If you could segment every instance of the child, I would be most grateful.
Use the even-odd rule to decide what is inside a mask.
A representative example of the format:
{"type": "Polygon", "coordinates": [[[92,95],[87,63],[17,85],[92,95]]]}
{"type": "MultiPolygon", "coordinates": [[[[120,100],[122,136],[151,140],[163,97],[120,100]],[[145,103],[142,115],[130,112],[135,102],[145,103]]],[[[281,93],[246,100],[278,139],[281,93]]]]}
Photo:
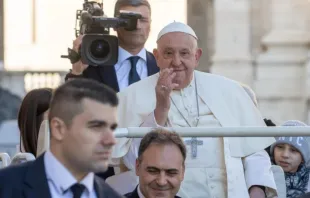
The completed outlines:
{"type": "MultiPolygon", "coordinates": [[[[310,169],[306,165],[310,158],[310,154],[309,145],[307,141],[306,137],[280,137],[275,139],[278,140],[271,146],[270,150],[272,163],[281,166],[285,173],[286,186],[287,190],[287,198],[294,198],[299,197],[305,193],[310,191],[309,179],[310,169]]],[[[297,121],[288,121],[281,126],[306,126],[304,123],[297,121]]]]}

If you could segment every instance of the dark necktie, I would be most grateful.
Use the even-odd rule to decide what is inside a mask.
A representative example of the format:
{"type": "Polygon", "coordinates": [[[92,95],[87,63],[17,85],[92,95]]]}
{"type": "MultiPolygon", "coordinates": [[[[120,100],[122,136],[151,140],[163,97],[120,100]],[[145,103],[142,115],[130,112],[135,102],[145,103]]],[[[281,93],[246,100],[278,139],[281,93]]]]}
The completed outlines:
{"type": "Polygon", "coordinates": [[[136,82],[140,80],[140,77],[138,73],[137,72],[136,65],[140,57],[136,56],[131,56],[133,57],[127,58],[130,60],[131,64],[131,68],[129,74],[129,85],[131,85],[131,84],[136,82]]]}
{"type": "Polygon", "coordinates": [[[70,188],[73,194],[73,198],[81,198],[81,196],[84,190],[85,190],[85,186],[82,184],[77,183],[73,185],[70,187],[70,188]]]}

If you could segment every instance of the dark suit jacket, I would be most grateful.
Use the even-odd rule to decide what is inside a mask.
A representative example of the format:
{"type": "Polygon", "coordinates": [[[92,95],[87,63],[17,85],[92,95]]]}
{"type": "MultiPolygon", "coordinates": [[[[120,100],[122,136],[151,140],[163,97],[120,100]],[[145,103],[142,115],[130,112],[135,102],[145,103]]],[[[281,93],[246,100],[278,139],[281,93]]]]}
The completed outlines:
{"type": "MultiPolygon", "coordinates": [[[[10,166],[0,170],[0,198],[51,198],[51,196],[47,180],[46,175],[44,164],[44,159],[42,155],[34,161],[21,164],[13,166],[10,166]]],[[[98,198],[121,198],[122,196],[117,193],[110,187],[99,177],[95,176],[95,188],[98,198]]]]}
{"type": "MultiPolygon", "coordinates": [[[[112,88],[117,92],[119,92],[119,88],[116,73],[114,66],[92,66],[90,65],[83,73],[83,77],[90,79],[96,80],[112,88]]],[[[148,76],[150,76],[158,72],[159,72],[159,68],[157,66],[155,58],[153,54],[147,51],[146,52],[147,64],[148,76]]]]}
{"type": "Polygon", "coordinates": [[[310,193],[307,193],[303,195],[298,198],[310,198],[310,193]]]}
{"type": "MultiPolygon", "coordinates": [[[[140,198],[138,194],[137,187],[136,188],[133,192],[125,194],[124,196],[127,198],[140,198]]],[[[176,196],[174,197],[176,198],[180,198],[182,197],[176,196]]]]}

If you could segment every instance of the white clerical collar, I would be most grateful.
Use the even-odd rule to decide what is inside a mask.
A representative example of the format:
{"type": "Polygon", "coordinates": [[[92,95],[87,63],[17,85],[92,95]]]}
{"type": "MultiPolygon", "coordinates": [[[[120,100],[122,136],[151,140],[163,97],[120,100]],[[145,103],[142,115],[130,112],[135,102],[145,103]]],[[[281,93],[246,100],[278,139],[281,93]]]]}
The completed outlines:
{"type": "Polygon", "coordinates": [[[137,190],[139,198],[145,198],[145,197],[142,193],[140,189],[140,185],[138,185],[137,190]]]}
{"type": "MultiPolygon", "coordinates": [[[[119,55],[118,53],[118,60],[117,64],[121,64],[130,57],[134,56],[131,54],[127,51],[121,47],[119,45],[118,51],[119,55]]],[[[145,61],[146,61],[146,49],[144,48],[142,48],[140,52],[136,55],[135,56],[139,56],[141,58],[145,61]]]]}
{"type": "Polygon", "coordinates": [[[195,70],[193,73],[193,77],[189,85],[186,87],[185,88],[191,87],[195,87],[195,70]]]}
{"type": "Polygon", "coordinates": [[[180,90],[181,95],[183,92],[188,93],[190,93],[193,88],[195,88],[195,72],[193,72],[193,77],[189,85],[186,87],[180,90]]]}

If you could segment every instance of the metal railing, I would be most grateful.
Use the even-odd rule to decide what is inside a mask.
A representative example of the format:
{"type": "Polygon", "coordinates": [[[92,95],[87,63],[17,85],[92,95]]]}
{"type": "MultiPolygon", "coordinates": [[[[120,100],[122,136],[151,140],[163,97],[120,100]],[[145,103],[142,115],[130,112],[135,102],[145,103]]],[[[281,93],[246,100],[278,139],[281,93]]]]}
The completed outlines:
{"type": "MultiPolygon", "coordinates": [[[[165,128],[170,131],[174,131],[183,137],[272,137],[295,136],[310,136],[310,127],[284,127],[278,126],[280,127],[215,127],[217,128],[201,127],[193,128],[187,127],[165,128]]],[[[115,132],[115,137],[120,138],[124,137],[133,138],[141,138],[147,133],[155,129],[156,128],[140,127],[131,127],[127,128],[118,128],[115,132]]]]}

